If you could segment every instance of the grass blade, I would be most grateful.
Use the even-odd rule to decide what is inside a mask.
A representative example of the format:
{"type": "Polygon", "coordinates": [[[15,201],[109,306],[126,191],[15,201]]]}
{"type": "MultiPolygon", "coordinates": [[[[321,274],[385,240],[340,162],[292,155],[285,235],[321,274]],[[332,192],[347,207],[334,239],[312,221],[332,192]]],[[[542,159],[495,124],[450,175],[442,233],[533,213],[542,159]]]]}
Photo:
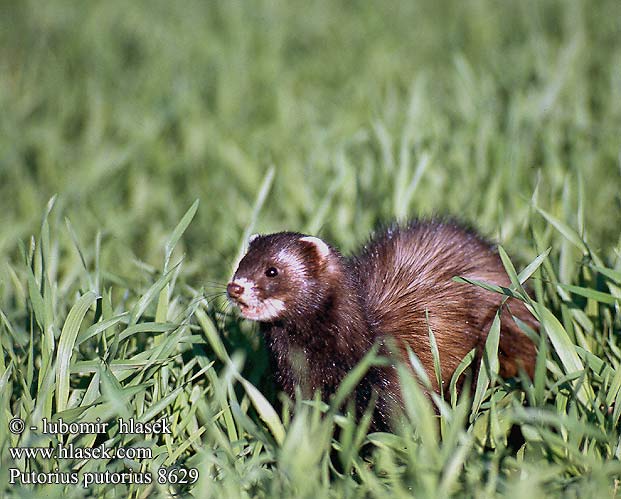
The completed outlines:
{"type": "Polygon", "coordinates": [[[524,284],[536,271],[542,264],[545,259],[549,254],[552,248],[548,248],[547,250],[539,255],[526,267],[518,274],[518,279],[520,284],[524,284]]]}
{"type": "Polygon", "coordinates": [[[618,302],[621,302],[621,297],[617,297],[607,293],[588,288],[571,285],[563,284],[559,284],[561,288],[583,297],[595,300],[595,301],[607,304],[613,305],[618,302]]]}
{"type": "Polygon", "coordinates": [[[499,370],[498,355],[498,349],[500,333],[500,314],[497,312],[490,328],[486,341],[483,356],[480,366],[477,382],[475,389],[471,418],[471,422],[479,411],[484,396],[489,386],[494,383],[499,370]]]}
{"type": "Polygon", "coordinates": [[[550,223],[570,242],[580,250],[583,254],[587,254],[589,252],[585,243],[577,232],[566,224],[546,211],[538,207],[534,208],[550,223]]]}
{"type": "Polygon", "coordinates": [[[95,292],[89,291],[80,298],[71,309],[63,326],[59,340],[56,361],[56,408],[57,412],[64,411],[67,407],[67,403],[69,396],[70,368],[73,351],[79,331],[80,326],[88,310],[96,300],[97,296],[95,292]]]}
{"type": "Polygon", "coordinates": [[[167,272],[169,263],[173,250],[181,237],[193,219],[198,209],[199,203],[198,198],[187,211],[173,231],[165,245],[165,250],[164,273],[167,272]]]}

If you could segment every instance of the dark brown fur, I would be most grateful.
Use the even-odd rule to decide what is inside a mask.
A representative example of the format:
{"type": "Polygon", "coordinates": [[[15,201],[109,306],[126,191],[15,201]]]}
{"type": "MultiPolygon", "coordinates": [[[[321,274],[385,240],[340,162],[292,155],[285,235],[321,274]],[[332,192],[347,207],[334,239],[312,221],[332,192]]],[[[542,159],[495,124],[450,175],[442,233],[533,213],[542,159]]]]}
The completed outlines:
{"type": "MultiPolygon", "coordinates": [[[[452,277],[461,276],[508,286],[509,281],[498,255],[491,245],[474,233],[453,222],[417,221],[404,226],[394,226],[374,237],[357,256],[345,258],[332,247],[326,259],[320,256],[315,245],[300,240],[301,233],[281,233],[258,237],[251,244],[234,277],[253,280],[259,299],[275,298],[284,302],[284,308],[277,318],[261,322],[260,326],[271,354],[276,381],[292,397],[296,386],[300,386],[307,397],[318,389],[325,399],[333,394],[344,377],[360,360],[377,340],[383,345],[383,353],[405,359],[406,345],[414,351],[427,371],[430,379],[435,381],[428,331],[430,326],[438,345],[443,380],[448,384],[459,362],[473,347],[480,353],[503,296],[472,285],[455,282],[452,277]],[[279,268],[279,275],[273,278],[266,277],[265,270],[270,267],[279,268]],[[391,351],[391,344],[397,348],[398,352],[391,351]]],[[[520,301],[509,299],[502,310],[499,350],[500,376],[514,377],[521,367],[532,378],[536,354],[534,346],[512,319],[512,314],[536,329],[538,324],[520,301]]],[[[401,400],[396,372],[393,367],[371,368],[355,393],[358,411],[364,411],[374,390],[379,394],[374,421],[375,428],[387,428],[394,405],[399,406],[401,400]]]]}

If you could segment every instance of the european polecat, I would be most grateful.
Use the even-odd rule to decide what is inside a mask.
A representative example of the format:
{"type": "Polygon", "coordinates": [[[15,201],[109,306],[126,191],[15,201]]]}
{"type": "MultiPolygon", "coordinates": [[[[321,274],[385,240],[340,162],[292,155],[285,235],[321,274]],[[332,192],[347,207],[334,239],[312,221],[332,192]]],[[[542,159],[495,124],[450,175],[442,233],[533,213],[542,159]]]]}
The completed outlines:
{"type": "MultiPolygon", "coordinates": [[[[429,327],[435,335],[440,359],[442,379],[447,385],[461,360],[473,347],[480,353],[503,296],[473,285],[455,282],[452,277],[459,276],[509,286],[509,280],[494,246],[456,222],[414,221],[406,225],[394,225],[371,238],[358,254],[347,258],[321,239],[293,232],[284,232],[253,237],[227,289],[228,295],[247,319],[258,321],[271,355],[276,382],[292,398],[297,385],[307,397],[319,390],[325,399],[335,392],[340,382],[377,341],[383,344],[383,354],[406,361],[406,344],[416,353],[432,380],[436,380],[429,340],[429,327]]],[[[521,301],[510,299],[503,305],[499,346],[500,376],[514,377],[521,367],[532,378],[536,357],[534,345],[513,320],[512,315],[536,329],[538,324],[521,301]]],[[[359,411],[365,409],[374,390],[378,397],[374,421],[375,428],[388,427],[393,405],[400,405],[399,383],[394,366],[372,368],[358,386],[354,397],[359,411]]]]}

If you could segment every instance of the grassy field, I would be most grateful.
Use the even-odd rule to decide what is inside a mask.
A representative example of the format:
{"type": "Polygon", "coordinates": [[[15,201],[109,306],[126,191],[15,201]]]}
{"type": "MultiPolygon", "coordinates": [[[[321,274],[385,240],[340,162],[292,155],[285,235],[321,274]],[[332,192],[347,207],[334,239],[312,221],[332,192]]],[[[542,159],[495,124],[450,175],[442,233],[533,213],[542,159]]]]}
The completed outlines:
{"type": "Polygon", "coordinates": [[[490,0],[257,2],[111,2],[0,2],[0,497],[196,497],[616,497],[621,477],[621,5],[618,0],[497,2],[490,0]],[[330,404],[311,401],[284,402],[270,381],[266,353],[253,325],[232,314],[222,293],[248,233],[291,229],[320,235],[347,252],[353,251],[379,222],[436,213],[458,215],[504,247],[512,260],[506,264],[514,283],[508,293],[527,299],[542,324],[536,380],[497,380],[493,334],[489,338],[485,367],[469,393],[457,400],[428,400],[413,380],[404,378],[408,422],[394,434],[370,432],[339,405],[353,379],[330,404]],[[128,457],[17,457],[15,449],[69,447],[124,449],[128,457]],[[110,423],[103,433],[43,434],[42,419],[49,421],[110,423]],[[170,423],[171,433],[123,434],[118,419],[170,423]],[[78,484],[29,484],[68,477],[79,470],[78,484]],[[531,274],[532,299],[525,294],[521,283],[531,274]],[[15,432],[14,417],[25,421],[24,432],[15,432]],[[152,484],[110,482],[135,481],[150,474],[152,484]],[[525,442],[510,438],[519,427],[525,442]],[[96,481],[83,488],[85,475],[96,481]]]}

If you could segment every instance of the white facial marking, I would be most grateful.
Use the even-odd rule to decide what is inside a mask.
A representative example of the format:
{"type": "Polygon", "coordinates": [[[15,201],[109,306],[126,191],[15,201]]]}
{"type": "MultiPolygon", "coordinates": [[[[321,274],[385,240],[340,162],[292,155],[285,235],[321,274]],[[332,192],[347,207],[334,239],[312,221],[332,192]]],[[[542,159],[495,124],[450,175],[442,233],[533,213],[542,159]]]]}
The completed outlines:
{"type": "Polygon", "coordinates": [[[293,274],[302,274],[304,271],[304,263],[299,257],[288,250],[283,249],[278,252],[277,258],[280,263],[281,262],[286,269],[293,274]]]}
{"type": "Polygon", "coordinates": [[[278,318],[283,310],[285,309],[285,305],[283,301],[275,298],[270,298],[265,300],[260,304],[254,307],[249,307],[245,309],[241,309],[242,315],[247,319],[259,321],[269,321],[278,318]]]}
{"type": "Polygon", "coordinates": [[[245,278],[239,278],[232,282],[241,286],[244,288],[244,293],[248,292],[247,291],[247,290],[252,289],[255,285],[253,281],[245,278]]]}
{"type": "Polygon", "coordinates": [[[244,278],[238,278],[233,281],[233,283],[243,287],[244,291],[238,299],[233,299],[232,302],[238,306],[243,317],[250,320],[261,321],[269,321],[278,318],[281,313],[285,308],[285,303],[281,300],[274,298],[270,298],[263,300],[259,299],[255,287],[255,283],[251,280],[244,278]]]}

